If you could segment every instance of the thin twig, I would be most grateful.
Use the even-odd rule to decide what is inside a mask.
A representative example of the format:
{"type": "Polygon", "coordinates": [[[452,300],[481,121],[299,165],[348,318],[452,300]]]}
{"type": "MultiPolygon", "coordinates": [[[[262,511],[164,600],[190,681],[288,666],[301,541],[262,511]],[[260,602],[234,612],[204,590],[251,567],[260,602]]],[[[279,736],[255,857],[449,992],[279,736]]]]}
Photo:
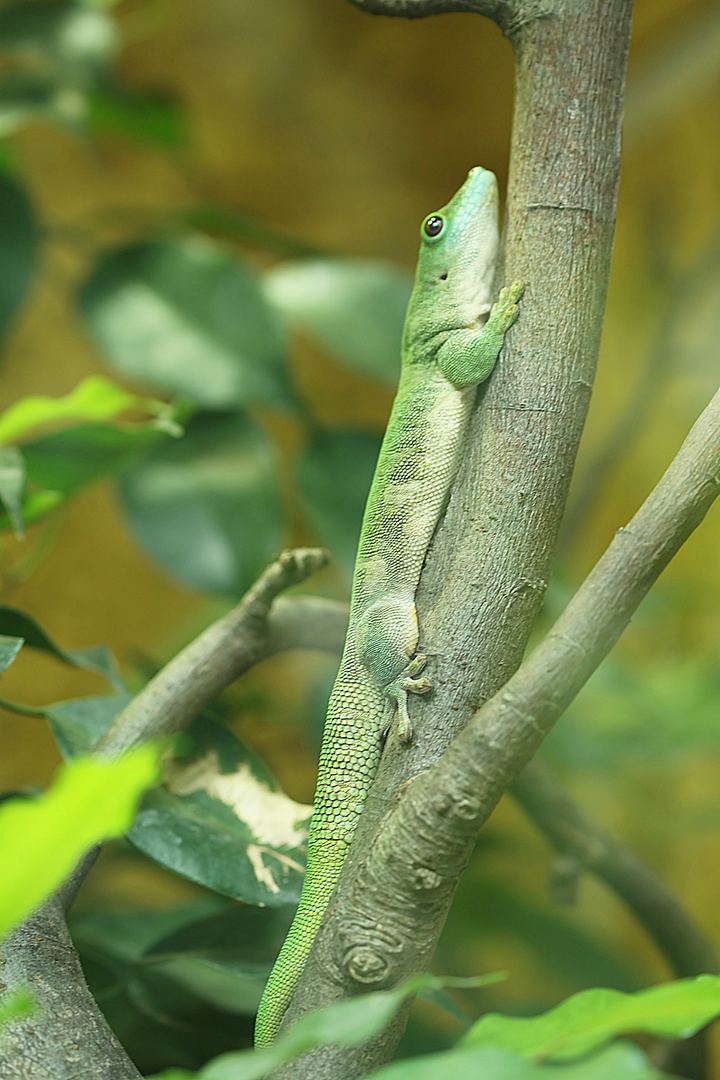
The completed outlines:
{"type": "Polygon", "coordinates": [[[575,874],[589,869],[607,883],[626,903],[654,940],[678,977],[720,972],[720,961],[713,946],[676,899],[643,861],[625,846],[603,833],[588,817],[542,765],[532,760],[516,779],[511,792],[561,855],[569,857],[575,865],[575,874]]]}
{"type": "Polygon", "coordinates": [[[304,632],[309,640],[318,631],[324,634],[324,619],[327,612],[313,600],[299,613],[285,606],[271,619],[271,606],[280,592],[303,581],[327,563],[327,552],[308,548],[283,552],[264,572],[235,608],[214,623],[164,667],[118,716],[94,749],[102,757],[112,758],[143,741],[183,730],[220,693],[250,667],[269,654],[278,641],[287,640],[288,619],[301,631],[293,643],[296,647],[304,632]]]}

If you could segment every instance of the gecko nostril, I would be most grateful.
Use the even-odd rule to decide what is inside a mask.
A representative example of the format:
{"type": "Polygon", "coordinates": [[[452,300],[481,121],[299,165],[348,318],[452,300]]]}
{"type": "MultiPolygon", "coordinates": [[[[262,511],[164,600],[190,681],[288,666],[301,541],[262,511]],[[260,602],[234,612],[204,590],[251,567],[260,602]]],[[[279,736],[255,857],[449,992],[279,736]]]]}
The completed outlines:
{"type": "Polygon", "coordinates": [[[448,276],[448,272],[442,273],[439,278],[439,280],[443,281],[447,280],[448,276]]]}

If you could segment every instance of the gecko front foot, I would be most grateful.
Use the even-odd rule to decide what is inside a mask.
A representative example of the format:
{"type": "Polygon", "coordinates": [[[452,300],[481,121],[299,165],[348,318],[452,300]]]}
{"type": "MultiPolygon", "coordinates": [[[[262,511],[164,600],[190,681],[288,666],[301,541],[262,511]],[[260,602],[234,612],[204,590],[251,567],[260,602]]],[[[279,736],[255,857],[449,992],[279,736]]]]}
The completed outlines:
{"type": "Polygon", "coordinates": [[[502,287],[497,302],[493,305],[488,322],[492,321],[499,331],[503,334],[514,324],[517,319],[519,312],[518,302],[522,298],[525,286],[522,281],[515,281],[508,287],[502,287]]]}

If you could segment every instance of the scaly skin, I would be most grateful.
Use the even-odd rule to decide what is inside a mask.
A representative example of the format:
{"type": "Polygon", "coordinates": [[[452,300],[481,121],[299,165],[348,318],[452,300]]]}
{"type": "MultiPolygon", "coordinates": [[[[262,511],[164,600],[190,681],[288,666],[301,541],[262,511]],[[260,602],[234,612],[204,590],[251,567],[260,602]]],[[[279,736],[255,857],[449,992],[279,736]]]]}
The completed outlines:
{"type": "Polygon", "coordinates": [[[498,243],[497,185],[493,174],[477,167],[446,207],[425,219],[421,230],[422,244],[403,337],[401,377],[366,506],[354,574],[349,627],[343,657],[330,699],[320,759],[318,783],[309,839],[306,877],[297,914],[269,979],[257,1016],[255,1042],[261,1048],[274,1039],[330,899],[380,758],[383,736],[398,711],[397,735],[405,743],[411,738],[406,694],[427,692],[431,681],[421,674],[426,658],[415,654],[419,635],[414,596],[430,540],[447,501],[458,468],[475,389],[492,371],[506,331],[517,317],[522,284],[503,289],[488,318],[498,243]]]}

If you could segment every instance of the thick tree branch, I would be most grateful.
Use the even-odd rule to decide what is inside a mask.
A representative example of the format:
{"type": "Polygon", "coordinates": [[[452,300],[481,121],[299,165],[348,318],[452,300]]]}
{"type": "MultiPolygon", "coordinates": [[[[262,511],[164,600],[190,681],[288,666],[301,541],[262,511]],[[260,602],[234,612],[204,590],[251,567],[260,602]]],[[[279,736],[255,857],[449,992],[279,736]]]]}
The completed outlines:
{"type": "Polygon", "coordinates": [[[108,1025],[89,991],[66,925],[65,914],[97,853],[98,848],[88,854],[62,889],[4,941],[0,989],[5,993],[29,986],[39,1006],[33,1016],[11,1023],[4,1029],[0,1049],[0,1075],[5,1080],[76,1080],[80,1077],[101,1080],[134,1080],[141,1076],[108,1025]]]}
{"type": "MultiPolygon", "coordinates": [[[[632,0],[551,0],[532,18],[529,4],[510,36],[517,58],[515,107],[509,180],[503,280],[523,279],[527,285],[518,322],[509,333],[496,370],[481,390],[464,462],[443,521],[431,546],[417,596],[421,629],[420,650],[429,656],[433,695],[411,706],[415,736],[409,748],[390,737],[338,888],[338,901],[352,892],[353,877],[363,880],[367,859],[377,843],[380,824],[406,783],[437,761],[480,704],[498,691],[519,665],[550,575],[552,558],[592,386],[599,347],[610,265],[619,174],[622,106],[632,0]]],[[[335,998],[337,986],[328,952],[321,941],[307,968],[286,1020],[335,998]]],[[[390,1059],[397,1032],[371,1047],[334,1060],[331,1050],[313,1059],[314,1076],[346,1080],[390,1059]]],[[[437,907],[427,908],[413,932],[443,923],[452,888],[437,907]]],[[[342,949],[342,919],[330,918],[327,927],[342,949]]],[[[396,928],[400,938],[419,912],[410,908],[396,928]]],[[[511,782],[498,761],[498,779],[511,782]]],[[[385,922],[381,904],[375,920],[385,922]]]]}
{"type": "MultiPolygon", "coordinates": [[[[370,849],[354,859],[333,898],[287,1020],[306,1010],[311,986],[314,1008],[367,989],[391,986],[410,973],[424,970],[432,957],[455,887],[469,860],[477,832],[572,699],[618,639],[643,597],[720,493],[720,390],[693,428],[670,467],[628,526],[620,531],[548,635],[501,690],[481,707],[438,762],[408,783],[382,821],[370,849]]],[[[351,1078],[364,1075],[378,1054],[386,1055],[401,1031],[400,1021],[371,1044],[358,1050],[334,1049],[318,1051],[281,1074],[288,1079],[302,1076],[351,1078]]]]}

